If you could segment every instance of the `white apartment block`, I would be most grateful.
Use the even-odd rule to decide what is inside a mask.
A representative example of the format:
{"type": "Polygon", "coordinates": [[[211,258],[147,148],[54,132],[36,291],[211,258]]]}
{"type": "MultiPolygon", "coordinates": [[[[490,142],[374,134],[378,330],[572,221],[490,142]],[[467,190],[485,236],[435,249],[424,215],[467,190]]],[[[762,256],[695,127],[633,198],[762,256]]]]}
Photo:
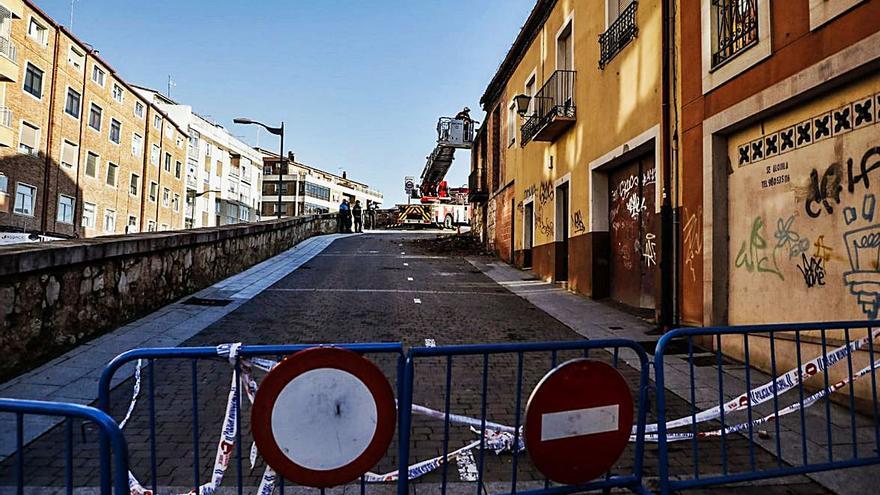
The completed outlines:
{"type": "MultiPolygon", "coordinates": [[[[340,203],[347,198],[351,204],[359,200],[365,210],[369,204],[380,204],[384,201],[382,193],[372,189],[366,184],[349,179],[344,171],[341,176],[287,158],[285,162],[285,169],[281,179],[281,208],[283,216],[295,216],[338,212],[340,203]]],[[[262,219],[277,217],[279,197],[278,154],[259,148],[255,149],[263,156],[262,205],[262,219]]]]}
{"type": "Polygon", "coordinates": [[[137,88],[143,95],[151,100],[182,128],[188,130],[189,140],[187,151],[185,227],[190,228],[208,227],[255,221],[259,220],[262,171],[262,155],[254,149],[230,133],[227,129],[195,113],[189,105],[178,104],[154,90],[137,88]]]}

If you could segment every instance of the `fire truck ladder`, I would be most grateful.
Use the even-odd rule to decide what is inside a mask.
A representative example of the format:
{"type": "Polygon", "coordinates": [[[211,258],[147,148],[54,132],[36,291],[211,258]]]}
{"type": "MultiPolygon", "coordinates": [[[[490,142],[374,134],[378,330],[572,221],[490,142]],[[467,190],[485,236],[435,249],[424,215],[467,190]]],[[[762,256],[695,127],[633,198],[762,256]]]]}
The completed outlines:
{"type": "Polygon", "coordinates": [[[427,158],[427,162],[420,178],[421,182],[419,189],[422,196],[437,196],[437,187],[444,179],[454,159],[455,149],[470,149],[473,144],[475,122],[470,120],[456,119],[448,117],[441,117],[437,126],[438,138],[436,147],[427,158]]]}

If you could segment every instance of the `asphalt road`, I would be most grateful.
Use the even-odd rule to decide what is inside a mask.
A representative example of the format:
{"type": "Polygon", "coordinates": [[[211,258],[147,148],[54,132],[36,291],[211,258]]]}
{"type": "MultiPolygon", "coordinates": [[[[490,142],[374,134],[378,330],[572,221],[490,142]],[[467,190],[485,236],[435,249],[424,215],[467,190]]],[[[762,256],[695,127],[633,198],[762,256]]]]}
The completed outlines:
{"type": "MultiPolygon", "coordinates": [[[[321,254],[185,343],[184,346],[211,346],[231,342],[265,344],[399,342],[406,348],[413,346],[511,342],[581,340],[580,335],[488,278],[462,257],[424,252],[410,241],[425,234],[368,234],[337,240],[321,254]]],[[[220,359],[211,361],[165,360],[144,369],[143,392],[126,431],[133,474],[148,488],[154,481],[161,491],[186,491],[210,478],[233,367],[220,359]],[[150,415],[155,414],[155,434],[151,436],[150,415]],[[198,430],[194,436],[194,409],[197,414],[198,430]],[[155,390],[152,408],[149,399],[149,389],[155,390]]],[[[491,356],[485,362],[481,356],[425,359],[416,363],[414,403],[442,410],[448,398],[452,412],[480,418],[483,403],[483,367],[487,368],[485,403],[487,420],[513,425],[522,417],[528,396],[535,384],[555,363],[582,355],[571,353],[524,355],[520,382],[517,353],[491,356]],[[447,390],[446,371],[452,372],[447,390]]],[[[67,439],[64,428],[58,427],[31,444],[24,455],[27,484],[60,488],[65,480],[63,448],[67,439]]],[[[464,426],[450,425],[448,443],[444,441],[444,422],[416,415],[412,423],[412,463],[471,443],[477,436],[464,426]]],[[[484,453],[484,480],[491,489],[511,490],[514,462],[518,489],[543,485],[543,478],[524,455],[484,453]]],[[[97,478],[96,447],[93,431],[74,426],[74,485],[94,486],[97,478]]],[[[260,459],[252,471],[249,465],[249,406],[243,410],[242,480],[245,487],[255,487],[263,470],[260,459]]],[[[475,484],[462,482],[457,464],[420,478],[418,485],[434,493],[444,477],[458,490],[474,490],[475,484]]],[[[130,380],[113,390],[112,409],[116,418],[124,417],[133,386],[130,380]]],[[[761,489],[769,493],[822,493],[802,478],[794,478],[789,484],[761,489]]],[[[370,355],[394,384],[397,377],[397,355],[370,355]]],[[[747,462],[747,442],[729,442],[728,463],[747,462]]],[[[0,486],[14,483],[15,458],[0,463],[0,486]]],[[[374,471],[380,473],[397,469],[395,443],[374,471]]],[[[222,486],[235,487],[239,478],[235,449],[222,486]]],[[[632,448],[627,450],[612,471],[624,474],[633,467],[632,448]]],[[[638,386],[638,371],[621,364],[620,370],[635,391],[638,386]]],[[[645,453],[648,477],[657,470],[652,448],[645,453]]],[[[703,452],[706,469],[721,456],[710,448],[703,452]]],[[[758,452],[757,465],[776,465],[771,456],[758,452]]],[[[690,408],[682,402],[671,401],[670,408],[689,415],[690,408]]],[[[595,350],[590,357],[611,362],[611,354],[595,350]]],[[[390,485],[368,487],[368,493],[388,493],[390,485]]],[[[479,465],[481,454],[475,449],[474,459],[479,465]]]]}

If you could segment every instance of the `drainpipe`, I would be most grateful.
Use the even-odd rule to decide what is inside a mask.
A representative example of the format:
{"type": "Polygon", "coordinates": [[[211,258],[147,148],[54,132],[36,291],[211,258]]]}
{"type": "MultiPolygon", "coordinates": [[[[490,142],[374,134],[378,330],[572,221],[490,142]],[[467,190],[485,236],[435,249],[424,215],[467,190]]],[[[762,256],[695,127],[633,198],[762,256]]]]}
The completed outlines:
{"type": "MultiPolygon", "coordinates": [[[[58,70],[57,66],[60,34],[60,29],[56,27],[53,53],[52,70],[52,80],[49,95],[49,115],[47,129],[47,146],[45,160],[45,164],[43,202],[43,206],[41,218],[41,226],[40,230],[44,233],[47,232],[49,203],[50,198],[49,189],[51,181],[50,176],[52,169],[52,163],[51,163],[54,121],[55,94],[58,70]]],[[[60,168],[60,163],[56,170],[56,183],[60,168]]]]}
{"type": "Polygon", "coordinates": [[[661,303],[658,321],[662,329],[669,330],[678,324],[678,303],[677,299],[678,269],[678,235],[677,184],[673,184],[672,175],[672,167],[676,168],[674,176],[678,175],[672,151],[674,138],[672,129],[674,125],[671,121],[671,104],[673,88],[671,78],[675,77],[671,67],[675,55],[673,5],[676,0],[661,0],[662,36],[661,46],[662,54],[662,71],[661,92],[662,104],[661,121],[662,179],[663,189],[661,211],[661,238],[662,242],[660,279],[661,285],[661,303]]]}
{"type": "MultiPolygon", "coordinates": [[[[140,199],[141,199],[139,219],[139,232],[145,232],[145,225],[147,225],[146,214],[146,207],[149,200],[148,196],[149,192],[149,164],[150,138],[149,140],[150,110],[152,109],[150,102],[146,102],[144,114],[144,128],[142,140],[142,155],[141,194],[140,199]]],[[[157,203],[158,201],[158,188],[157,190],[157,203]]]]}

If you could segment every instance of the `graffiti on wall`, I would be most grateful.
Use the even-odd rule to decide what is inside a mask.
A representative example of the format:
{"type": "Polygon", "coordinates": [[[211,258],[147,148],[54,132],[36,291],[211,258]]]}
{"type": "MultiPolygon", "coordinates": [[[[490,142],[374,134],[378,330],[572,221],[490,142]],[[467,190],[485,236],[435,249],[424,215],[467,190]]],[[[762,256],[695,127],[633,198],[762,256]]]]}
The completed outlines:
{"type": "Polygon", "coordinates": [[[743,241],[736,257],[735,264],[736,268],[744,268],[751,273],[767,273],[775,275],[781,280],[785,279],[780,271],[776,258],[776,250],[779,248],[769,249],[766,237],[763,233],[765,225],[763,217],[757,216],[752,223],[751,231],[748,242],[743,241]]]}
{"type": "MultiPolygon", "coordinates": [[[[735,323],[773,319],[848,319],[859,313],[871,319],[880,317],[880,215],[877,211],[877,188],[880,181],[880,148],[877,141],[880,118],[880,77],[876,81],[859,83],[860,87],[871,86],[872,94],[852,100],[841,106],[839,96],[829,96],[810,104],[819,109],[814,116],[768,133],[764,132],[762,124],[753,126],[760,136],[729,149],[729,157],[736,165],[729,183],[730,213],[731,297],[729,301],[730,321],[735,323]],[[800,302],[801,310],[793,315],[763,296],[768,293],[795,287],[805,292],[789,294],[800,302]],[[742,277],[756,277],[752,282],[742,277]]],[[[684,214],[684,266],[688,267],[689,237],[696,229],[688,224],[690,216],[684,214]]]]}
{"type": "Polygon", "coordinates": [[[644,245],[642,250],[642,254],[644,261],[648,267],[650,267],[657,264],[656,257],[656,244],[655,240],[656,238],[655,234],[651,233],[646,233],[645,238],[644,245]]]}
{"type": "Polygon", "coordinates": [[[581,233],[586,232],[586,226],[584,220],[583,215],[581,210],[578,210],[572,214],[572,224],[574,232],[581,233]]]}
{"type": "Polygon", "coordinates": [[[683,229],[683,251],[685,268],[690,272],[692,281],[696,283],[695,263],[699,260],[703,250],[702,223],[702,207],[699,207],[696,212],[689,213],[686,206],[684,212],[685,223],[683,229]]]}

